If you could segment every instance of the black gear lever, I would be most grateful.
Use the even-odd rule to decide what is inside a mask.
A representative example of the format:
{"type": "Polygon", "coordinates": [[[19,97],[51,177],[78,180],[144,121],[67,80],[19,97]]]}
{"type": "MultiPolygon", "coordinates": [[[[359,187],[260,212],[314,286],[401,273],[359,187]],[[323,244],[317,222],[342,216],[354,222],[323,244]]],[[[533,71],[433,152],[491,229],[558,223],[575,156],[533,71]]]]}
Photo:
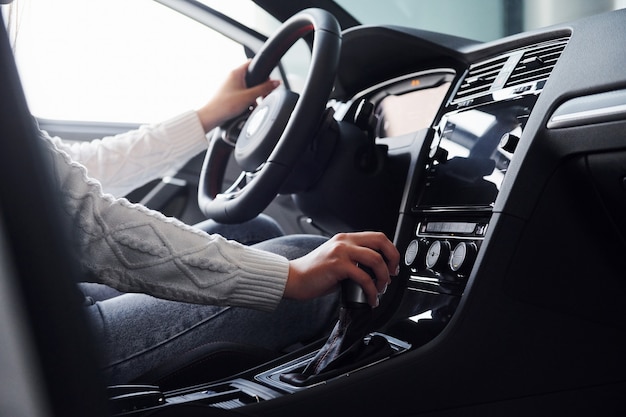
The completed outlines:
{"type": "MultiPolygon", "coordinates": [[[[349,306],[360,309],[366,306],[369,306],[365,292],[359,284],[352,280],[346,279],[341,282],[341,302],[343,306],[349,306]]],[[[367,272],[371,276],[373,281],[376,282],[375,276],[370,268],[359,264],[359,267],[367,272]]]]}
{"type": "MultiPolygon", "coordinates": [[[[367,302],[365,293],[360,285],[351,280],[344,280],[341,284],[341,306],[338,321],[326,342],[315,356],[301,372],[280,375],[281,380],[296,386],[307,386],[332,377],[371,362],[390,355],[393,351],[384,337],[378,336],[370,338],[366,344],[364,338],[371,330],[372,308],[367,302]]],[[[374,280],[376,279],[372,270],[365,266],[360,265],[374,280]]]]}

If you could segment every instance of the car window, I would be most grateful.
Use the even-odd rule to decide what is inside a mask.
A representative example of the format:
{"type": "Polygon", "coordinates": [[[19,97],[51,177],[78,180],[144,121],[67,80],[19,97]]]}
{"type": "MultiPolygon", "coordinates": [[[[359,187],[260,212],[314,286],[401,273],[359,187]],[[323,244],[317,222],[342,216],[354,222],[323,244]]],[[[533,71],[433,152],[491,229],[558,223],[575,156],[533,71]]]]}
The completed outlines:
{"type": "Polygon", "coordinates": [[[85,121],[107,121],[141,123],[161,120],[181,112],[204,104],[230,69],[244,62],[246,57],[242,46],[206,27],[152,0],[31,0],[16,3],[17,13],[13,13],[16,32],[14,47],[20,74],[32,113],[39,118],[85,121]]]}

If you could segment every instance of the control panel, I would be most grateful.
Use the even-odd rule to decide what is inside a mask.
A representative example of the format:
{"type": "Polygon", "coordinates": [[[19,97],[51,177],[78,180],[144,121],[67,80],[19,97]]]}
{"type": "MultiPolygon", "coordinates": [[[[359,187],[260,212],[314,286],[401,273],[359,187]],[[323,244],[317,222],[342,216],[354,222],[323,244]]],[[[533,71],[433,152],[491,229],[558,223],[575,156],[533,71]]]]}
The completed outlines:
{"type": "Polygon", "coordinates": [[[423,221],[417,225],[414,238],[409,243],[404,254],[404,263],[410,269],[409,289],[417,291],[455,295],[461,295],[473,266],[488,227],[487,219],[478,221],[423,221]]]}

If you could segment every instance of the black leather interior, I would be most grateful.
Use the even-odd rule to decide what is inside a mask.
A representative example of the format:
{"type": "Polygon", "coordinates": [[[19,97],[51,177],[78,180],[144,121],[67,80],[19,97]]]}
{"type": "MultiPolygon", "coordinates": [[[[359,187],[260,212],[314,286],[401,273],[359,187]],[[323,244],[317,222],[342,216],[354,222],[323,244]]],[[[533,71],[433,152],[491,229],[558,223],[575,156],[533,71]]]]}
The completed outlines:
{"type": "Polygon", "coordinates": [[[218,380],[238,373],[274,359],[279,356],[278,352],[242,344],[227,342],[217,342],[202,345],[156,367],[136,379],[133,383],[140,384],[151,384],[158,385],[162,391],[168,391],[218,380]]]}

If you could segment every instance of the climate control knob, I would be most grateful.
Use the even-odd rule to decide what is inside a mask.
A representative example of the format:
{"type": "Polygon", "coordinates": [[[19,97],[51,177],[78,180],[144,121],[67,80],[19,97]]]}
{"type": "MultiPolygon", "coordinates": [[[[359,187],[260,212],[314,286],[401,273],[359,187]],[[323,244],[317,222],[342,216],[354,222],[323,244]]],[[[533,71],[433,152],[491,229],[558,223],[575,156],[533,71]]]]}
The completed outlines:
{"type": "Polygon", "coordinates": [[[445,267],[448,262],[450,256],[451,246],[449,242],[447,241],[436,240],[430,245],[426,254],[425,263],[427,268],[434,271],[438,270],[441,271],[445,267]]]}
{"type": "Polygon", "coordinates": [[[477,247],[475,243],[471,242],[460,242],[455,247],[450,257],[449,266],[452,271],[462,275],[469,273],[476,257],[477,247]]]}
{"type": "Polygon", "coordinates": [[[405,265],[409,267],[413,265],[420,251],[420,245],[418,240],[412,240],[409,244],[406,250],[404,258],[405,265]]]}
{"type": "Polygon", "coordinates": [[[511,133],[507,133],[502,136],[502,137],[500,141],[500,147],[504,150],[510,153],[514,153],[517,147],[520,140],[520,137],[511,133]]]}

